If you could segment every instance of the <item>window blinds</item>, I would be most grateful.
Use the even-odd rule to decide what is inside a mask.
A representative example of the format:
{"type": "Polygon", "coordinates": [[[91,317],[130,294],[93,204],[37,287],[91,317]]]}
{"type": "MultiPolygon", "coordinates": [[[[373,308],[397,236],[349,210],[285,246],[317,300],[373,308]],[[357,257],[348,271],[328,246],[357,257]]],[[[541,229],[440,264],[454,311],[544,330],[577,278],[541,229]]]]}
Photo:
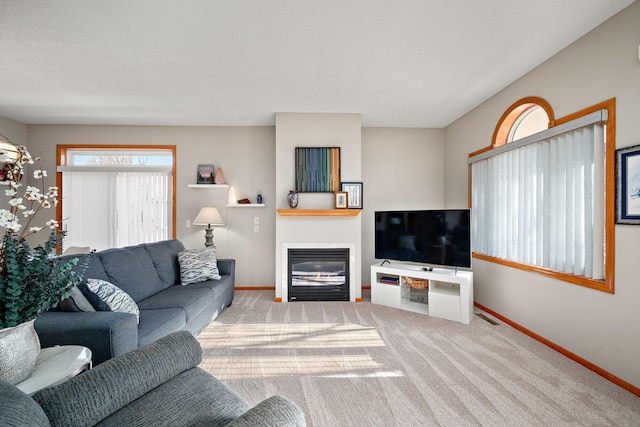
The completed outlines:
{"type": "Polygon", "coordinates": [[[472,232],[474,251],[490,256],[599,280],[604,278],[605,212],[605,157],[604,128],[606,109],[470,158],[472,172],[472,232]]]}
{"type": "Polygon", "coordinates": [[[171,171],[166,168],[132,168],[126,171],[109,168],[61,167],[64,193],[74,197],[65,197],[63,205],[63,227],[68,231],[64,246],[90,246],[98,250],[113,247],[118,247],[167,239],[170,227],[171,171]]]}

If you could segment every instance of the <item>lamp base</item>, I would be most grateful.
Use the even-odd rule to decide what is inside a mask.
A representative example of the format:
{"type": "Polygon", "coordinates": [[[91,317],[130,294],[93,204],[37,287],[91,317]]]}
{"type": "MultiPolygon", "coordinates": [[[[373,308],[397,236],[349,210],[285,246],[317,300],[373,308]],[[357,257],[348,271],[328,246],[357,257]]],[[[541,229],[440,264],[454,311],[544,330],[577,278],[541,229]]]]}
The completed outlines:
{"type": "Polygon", "coordinates": [[[209,227],[205,229],[205,247],[210,247],[214,245],[213,240],[213,229],[209,227]]]}

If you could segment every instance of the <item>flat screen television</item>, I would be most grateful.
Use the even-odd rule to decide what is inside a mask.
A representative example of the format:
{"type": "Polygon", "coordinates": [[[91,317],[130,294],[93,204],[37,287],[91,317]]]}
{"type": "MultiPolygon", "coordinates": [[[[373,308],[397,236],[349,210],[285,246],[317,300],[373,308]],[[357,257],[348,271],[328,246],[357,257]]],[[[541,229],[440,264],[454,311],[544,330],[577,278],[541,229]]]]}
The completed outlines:
{"type": "Polygon", "coordinates": [[[448,210],[416,210],[394,211],[375,211],[375,259],[385,260],[421,263],[436,266],[471,268],[470,209],[452,209],[448,210]]]}

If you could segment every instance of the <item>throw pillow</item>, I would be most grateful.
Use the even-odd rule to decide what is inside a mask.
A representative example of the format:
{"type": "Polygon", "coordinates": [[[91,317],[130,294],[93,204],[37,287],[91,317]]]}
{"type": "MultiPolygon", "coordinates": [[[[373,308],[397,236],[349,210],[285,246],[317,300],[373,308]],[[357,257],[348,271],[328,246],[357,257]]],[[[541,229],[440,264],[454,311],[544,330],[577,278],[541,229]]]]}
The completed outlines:
{"type": "Polygon", "coordinates": [[[215,247],[208,247],[210,248],[200,249],[186,250],[179,252],[178,257],[180,267],[181,285],[187,285],[197,283],[209,280],[220,280],[221,278],[217,265],[217,261],[215,247]]]}
{"type": "Polygon", "coordinates": [[[87,279],[87,289],[98,297],[108,308],[111,311],[123,312],[135,314],[138,322],[139,322],[139,309],[135,301],[125,292],[113,284],[103,280],[97,279],[87,279]]]}
{"type": "Polygon", "coordinates": [[[71,291],[68,297],[61,301],[58,304],[61,311],[72,312],[92,312],[96,311],[94,308],[77,286],[71,290],[71,291]]]}

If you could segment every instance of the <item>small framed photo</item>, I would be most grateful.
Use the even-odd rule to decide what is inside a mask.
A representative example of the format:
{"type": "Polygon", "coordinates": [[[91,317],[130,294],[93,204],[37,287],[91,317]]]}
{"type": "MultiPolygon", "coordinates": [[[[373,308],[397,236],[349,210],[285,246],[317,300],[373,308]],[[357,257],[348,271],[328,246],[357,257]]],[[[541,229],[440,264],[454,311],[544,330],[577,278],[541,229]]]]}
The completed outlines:
{"type": "Polygon", "coordinates": [[[196,184],[214,184],[214,173],[215,175],[214,165],[210,165],[200,164],[197,171],[197,179],[196,184]]]}
{"type": "Polygon", "coordinates": [[[640,225],[640,145],[616,150],[616,223],[621,224],[629,224],[640,225]]]}
{"type": "Polygon", "coordinates": [[[341,191],[348,192],[348,209],[363,209],[363,192],[362,194],[363,186],[363,182],[341,182],[341,191]]]}
{"type": "Polygon", "coordinates": [[[335,199],[335,208],[338,209],[346,209],[348,206],[348,193],[343,191],[338,191],[334,193],[335,199]]]}

